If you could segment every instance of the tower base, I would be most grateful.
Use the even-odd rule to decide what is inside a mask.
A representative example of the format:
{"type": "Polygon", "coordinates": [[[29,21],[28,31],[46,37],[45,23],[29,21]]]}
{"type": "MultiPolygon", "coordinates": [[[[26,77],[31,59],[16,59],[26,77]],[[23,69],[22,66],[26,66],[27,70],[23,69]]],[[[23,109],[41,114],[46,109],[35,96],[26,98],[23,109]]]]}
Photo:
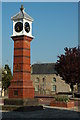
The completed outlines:
{"type": "Polygon", "coordinates": [[[8,99],[4,99],[4,105],[2,106],[2,110],[13,111],[26,111],[24,112],[28,111],[37,110],[42,110],[43,108],[43,106],[39,105],[39,103],[37,98],[29,99],[31,98],[25,99],[23,99],[19,98],[21,99],[17,98],[19,99],[15,98],[17,99],[13,98],[6,98],[8,99]]]}
{"type": "Polygon", "coordinates": [[[25,99],[26,97],[26,99],[30,98],[34,98],[34,87],[32,86],[29,86],[25,87],[16,87],[18,88],[14,87],[9,87],[9,92],[8,97],[11,98],[21,98],[25,99]]]}
{"type": "Polygon", "coordinates": [[[18,99],[20,98],[16,99],[18,98],[14,99],[16,98],[10,98],[12,99],[8,98],[6,99],[4,99],[4,105],[14,105],[27,106],[33,106],[38,105],[38,99],[37,98],[29,99],[31,98],[25,99],[20,99],[22,98],[18,99]]]}

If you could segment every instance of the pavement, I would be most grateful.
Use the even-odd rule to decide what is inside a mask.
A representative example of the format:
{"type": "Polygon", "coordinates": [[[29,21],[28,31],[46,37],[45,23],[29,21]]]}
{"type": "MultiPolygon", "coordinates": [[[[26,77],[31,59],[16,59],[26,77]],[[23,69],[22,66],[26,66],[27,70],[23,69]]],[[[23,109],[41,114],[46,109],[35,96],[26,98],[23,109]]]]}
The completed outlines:
{"type": "Polygon", "coordinates": [[[47,119],[51,119],[55,118],[56,119],[60,119],[61,117],[61,120],[65,119],[69,119],[70,117],[70,120],[74,118],[75,119],[80,119],[80,107],[75,106],[74,108],[68,108],[56,107],[44,105],[43,106],[44,109],[43,110],[31,111],[20,112],[14,111],[9,111],[11,112],[7,111],[2,111],[0,107],[0,120],[24,120],[31,119],[29,120],[42,119],[42,118],[45,119],[43,118],[47,119]]]}
{"type": "Polygon", "coordinates": [[[42,110],[33,111],[25,112],[27,111],[23,112],[7,112],[9,111],[5,112],[7,111],[2,111],[2,114],[0,110],[0,117],[2,117],[2,119],[0,120],[10,120],[8,119],[13,120],[11,119],[16,120],[20,119],[19,120],[29,119],[33,120],[41,118],[41,119],[44,118],[60,118],[58,119],[63,118],[69,118],[67,119],[71,118],[70,119],[72,118],[77,119],[75,118],[80,119],[80,112],[72,110],[69,110],[65,108],[66,109],[60,108],[58,108],[54,107],[56,108],[48,106],[43,106],[44,109],[42,110]]]}
{"type": "Polygon", "coordinates": [[[49,106],[43,105],[43,108],[49,108],[53,109],[51,108],[55,109],[66,110],[72,111],[79,112],[80,112],[80,106],[76,106],[72,108],[59,107],[49,106]]]}

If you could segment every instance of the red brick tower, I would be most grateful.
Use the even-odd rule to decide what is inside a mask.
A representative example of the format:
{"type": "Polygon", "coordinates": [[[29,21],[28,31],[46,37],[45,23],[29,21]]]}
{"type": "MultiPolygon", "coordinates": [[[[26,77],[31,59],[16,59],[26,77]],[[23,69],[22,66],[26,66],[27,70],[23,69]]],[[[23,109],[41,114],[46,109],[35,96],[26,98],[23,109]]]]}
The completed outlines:
{"type": "Polygon", "coordinates": [[[13,81],[12,79],[11,84],[9,88],[9,98],[34,98],[34,88],[31,80],[31,76],[30,61],[30,42],[31,42],[33,38],[32,33],[32,23],[33,19],[26,13],[25,14],[24,9],[22,5],[20,9],[21,11],[10,19],[14,20],[13,21],[13,34],[11,38],[13,39],[14,43],[14,56],[13,73],[13,81]]]}

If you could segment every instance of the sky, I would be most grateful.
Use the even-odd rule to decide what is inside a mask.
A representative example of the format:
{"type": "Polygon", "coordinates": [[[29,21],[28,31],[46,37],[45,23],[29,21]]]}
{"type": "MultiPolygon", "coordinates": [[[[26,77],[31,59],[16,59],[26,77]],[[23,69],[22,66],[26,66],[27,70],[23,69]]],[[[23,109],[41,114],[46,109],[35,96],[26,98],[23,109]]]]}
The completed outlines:
{"type": "Polygon", "coordinates": [[[17,2],[15,1],[20,2],[79,2],[79,0],[37,0],[39,1],[35,0],[23,0],[25,1],[21,0],[0,0],[3,2],[17,2]]]}
{"type": "Polygon", "coordinates": [[[64,48],[67,47],[77,47],[78,45],[78,3],[76,2],[60,2],[50,3],[44,2],[40,3],[32,2],[28,3],[30,2],[14,2],[8,3],[10,2],[3,2],[2,5],[2,65],[9,64],[10,67],[13,68],[13,58],[14,44],[11,38],[12,32],[12,22],[11,17],[20,11],[21,4],[23,4],[26,12],[34,19],[33,24],[33,36],[35,37],[31,43],[31,64],[38,63],[45,63],[56,62],[57,60],[57,56],[63,53],[64,53],[64,48]]]}

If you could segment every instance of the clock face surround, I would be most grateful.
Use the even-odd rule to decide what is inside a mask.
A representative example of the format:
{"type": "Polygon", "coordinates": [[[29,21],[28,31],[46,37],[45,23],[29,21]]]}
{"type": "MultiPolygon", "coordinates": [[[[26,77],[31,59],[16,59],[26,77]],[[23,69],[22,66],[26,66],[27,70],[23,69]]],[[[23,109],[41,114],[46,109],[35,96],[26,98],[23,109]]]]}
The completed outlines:
{"type": "Polygon", "coordinates": [[[27,22],[26,21],[23,25],[23,22],[18,21],[17,24],[16,22],[14,28],[17,33],[19,33],[23,30],[25,30],[26,33],[29,33],[30,31],[30,24],[27,22]],[[23,27],[24,24],[24,29],[23,27]]]}
{"type": "Polygon", "coordinates": [[[21,22],[17,22],[15,25],[15,31],[17,32],[21,32],[23,29],[23,23],[21,22]]]}
{"type": "Polygon", "coordinates": [[[30,29],[30,26],[28,22],[25,22],[24,28],[27,33],[29,33],[30,29]]]}

